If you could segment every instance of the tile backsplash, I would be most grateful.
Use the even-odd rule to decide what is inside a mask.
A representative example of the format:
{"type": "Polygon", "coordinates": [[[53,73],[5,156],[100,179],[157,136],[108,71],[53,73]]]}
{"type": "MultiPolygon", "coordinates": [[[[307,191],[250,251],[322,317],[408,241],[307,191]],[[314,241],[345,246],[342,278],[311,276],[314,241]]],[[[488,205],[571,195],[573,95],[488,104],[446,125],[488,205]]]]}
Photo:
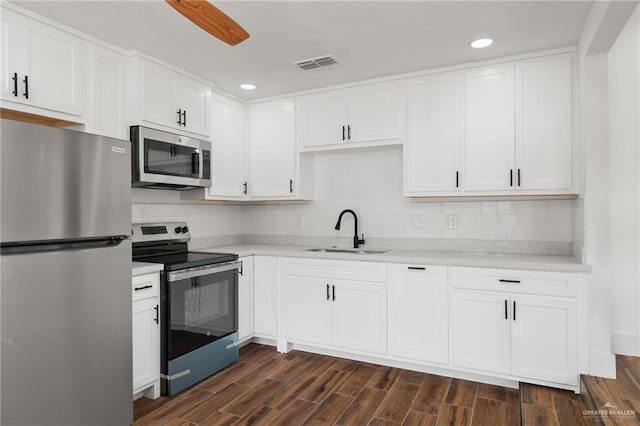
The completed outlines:
{"type": "Polygon", "coordinates": [[[341,231],[335,231],[334,226],[341,209],[350,208],[357,212],[359,221],[359,231],[370,237],[389,238],[420,238],[424,239],[525,241],[571,243],[573,238],[574,202],[570,200],[541,201],[431,202],[421,199],[411,199],[402,197],[402,149],[388,148],[379,150],[324,153],[316,154],[314,160],[314,201],[308,204],[290,205],[251,205],[242,207],[242,234],[292,235],[328,237],[343,237],[353,235],[353,226],[351,216],[345,216],[341,231]],[[458,229],[448,229],[448,215],[457,215],[458,229]]]}

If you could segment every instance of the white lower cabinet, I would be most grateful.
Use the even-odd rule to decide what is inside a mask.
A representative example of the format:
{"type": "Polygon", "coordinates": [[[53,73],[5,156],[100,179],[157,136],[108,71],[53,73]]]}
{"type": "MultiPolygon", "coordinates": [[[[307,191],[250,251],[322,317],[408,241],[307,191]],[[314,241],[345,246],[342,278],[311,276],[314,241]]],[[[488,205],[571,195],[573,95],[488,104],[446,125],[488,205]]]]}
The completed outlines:
{"type": "Polygon", "coordinates": [[[389,280],[389,325],[390,355],[411,360],[448,364],[448,295],[447,266],[422,266],[402,264],[393,264],[388,266],[389,280]]]}
{"type": "Polygon", "coordinates": [[[266,256],[254,256],[254,332],[257,337],[263,337],[275,339],[277,336],[278,326],[278,257],[266,256]]]}
{"type": "Polygon", "coordinates": [[[292,342],[328,346],[342,350],[380,354],[387,354],[387,306],[386,265],[366,262],[324,261],[317,259],[283,259],[281,281],[283,292],[284,326],[285,340],[292,342]],[[348,280],[355,274],[370,277],[371,282],[348,280]],[[292,274],[304,274],[310,276],[301,276],[292,274]]]}
{"type": "MultiPolygon", "coordinates": [[[[578,314],[576,297],[571,297],[570,289],[573,285],[571,277],[567,278],[568,286],[563,297],[542,294],[532,295],[536,288],[545,288],[545,273],[523,272],[523,279],[514,278],[514,271],[504,271],[504,278],[500,279],[495,270],[478,270],[477,277],[481,282],[483,276],[488,279],[487,286],[492,289],[499,283],[503,285],[503,292],[483,291],[483,285],[478,285],[478,291],[468,290],[469,282],[464,279],[470,276],[468,268],[464,268],[464,273],[453,272],[452,286],[462,285],[465,289],[450,289],[451,313],[451,338],[452,362],[454,366],[509,375],[519,379],[530,379],[576,386],[578,382],[578,314]],[[495,286],[489,281],[496,280],[495,286]]],[[[548,281],[557,283],[562,281],[557,274],[548,274],[548,281]]],[[[550,294],[561,289],[549,287],[550,294]]]]}
{"type": "Polygon", "coordinates": [[[159,297],[159,273],[156,273],[134,276],[132,280],[132,298],[133,302],[132,309],[132,345],[133,351],[132,355],[133,369],[133,396],[141,396],[141,393],[150,398],[155,399],[160,396],[160,356],[159,297]]]}
{"type": "Polygon", "coordinates": [[[238,259],[241,263],[238,285],[238,340],[242,342],[252,337],[254,333],[254,279],[253,256],[246,256],[238,259]]]}

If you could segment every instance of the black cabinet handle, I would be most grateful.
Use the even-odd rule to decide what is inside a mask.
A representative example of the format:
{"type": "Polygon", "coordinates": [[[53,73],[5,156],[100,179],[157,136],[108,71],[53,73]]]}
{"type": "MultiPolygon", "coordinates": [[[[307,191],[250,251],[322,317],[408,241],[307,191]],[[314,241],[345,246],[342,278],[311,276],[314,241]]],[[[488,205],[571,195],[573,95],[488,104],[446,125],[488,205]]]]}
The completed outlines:
{"type": "Polygon", "coordinates": [[[335,285],[332,285],[332,298],[334,302],[336,299],[335,289],[335,285]]]}
{"type": "Polygon", "coordinates": [[[509,319],[508,318],[508,302],[505,298],[504,302],[504,306],[505,320],[509,319]]]}
{"type": "Polygon", "coordinates": [[[344,124],[342,127],[342,139],[344,142],[345,138],[345,129],[346,131],[344,124]]]}
{"type": "Polygon", "coordinates": [[[178,109],[177,113],[178,117],[177,125],[178,123],[178,125],[182,125],[182,109],[178,109]]]}
{"type": "Polygon", "coordinates": [[[347,139],[350,140],[351,138],[351,128],[349,124],[347,127],[347,139]]]}
{"type": "Polygon", "coordinates": [[[134,288],[134,291],[139,291],[143,290],[154,287],[151,285],[145,285],[147,286],[139,287],[134,288]]]}
{"type": "Polygon", "coordinates": [[[18,95],[18,77],[17,73],[14,73],[12,78],[14,87],[12,93],[16,98],[18,95]]]}
{"type": "Polygon", "coordinates": [[[459,171],[456,171],[456,188],[460,187],[459,186],[459,171]]]}
{"type": "Polygon", "coordinates": [[[516,302],[514,299],[513,304],[513,321],[516,321],[516,302]]]}
{"type": "Polygon", "coordinates": [[[247,182],[244,182],[243,185],[243,192],[246,196],[247,192],[248,186],[247,182]]]}
{"type": "Polygon", "coordinates": [[[289,185],[290,193],[293,193],[293,181],[291,178],[289,181],[289,185]]]}
{"type": "Polygon", "coordinates": [[[25,84],[25,91],[23,95],[24,95],[27,100],[29,97],[29,88],[28,77],[26,74],[25,77],[23,81],[25,84]]]}
{"type": "Polygon", "coordinates": [[[513,169],[510,169],[510,187],[513,187],[513,169]]]}
{"type": "Polygon", "coordinates": [[[521,185],[521,169],[518,168],[517,171],[517,184],[519,188],[521,185]]]}
{"type": "Polygon", "coordinates": [[[239,275],[242,276],[243,276],[243,261],[240,261],[239,275]]]}
{"type": "Polygon", "coordinates": [[[329,284],[326,284],[326,299],[329,300],[330,300],[330,288],[329,284]]]}
{"type": "Polygon", "coordinates": [[[182,122],[183,121],[182,125],[185,127],[187,126],[187,120],[186,115],[187,113],[185,109],[182,113],[183,117],[183,118],[182,122]]]}
{"type": "Polygon", "coordinates": [[[522,282],[519,280],[514,280],[500,279],[499,282],[504,283],[512,283],[519,284],[522,282]]]}
{"type": "Polygon", "coordinates": [[[426,270],[426,268],[424,267],[420,267],[408,266],[407,268],[410,270],[426,270]]]}
{"type": "Polygon", "coordinates": [[[154,320],[156,324],[159,324],[159,305],[156,305],[154,308],[156,315],[154,320]]]}

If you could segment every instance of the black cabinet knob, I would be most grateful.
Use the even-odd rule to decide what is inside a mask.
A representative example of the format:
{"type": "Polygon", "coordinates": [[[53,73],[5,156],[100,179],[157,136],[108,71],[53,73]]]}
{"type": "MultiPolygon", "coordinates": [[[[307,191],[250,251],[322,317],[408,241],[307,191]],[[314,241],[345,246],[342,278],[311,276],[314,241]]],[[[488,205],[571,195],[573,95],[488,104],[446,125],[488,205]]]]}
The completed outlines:
{"type": "Polygon", "coordinates": [[[182,228],[181,227],[177,227],[174,229],[175,233],[180,233],[182,232],[182,228]]]}
{"type": "Polygon", "coordinates": [[[183,233],[185,233],[189,232],[189,230],[187,226],[183,226],[181,229],[183,233]]]}

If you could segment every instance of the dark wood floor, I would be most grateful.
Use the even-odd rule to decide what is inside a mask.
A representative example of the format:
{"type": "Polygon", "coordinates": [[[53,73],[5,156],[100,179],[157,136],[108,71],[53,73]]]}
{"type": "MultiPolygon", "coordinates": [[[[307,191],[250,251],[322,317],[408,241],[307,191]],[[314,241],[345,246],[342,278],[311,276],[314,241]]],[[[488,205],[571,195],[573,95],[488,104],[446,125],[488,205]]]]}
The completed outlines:
{"type": "Polygon", "coordinates": [[[640,424],[640,358],[618,357],[618,380],[612,380],[590,377],[583,378],[584,384],[590,386],[590,391],[577,395],[571,392],[524,384],[520,390],[512,389],[296,351],[281,355],[273,347],[251,344],[242,348],[239,362],[174,398],[163,397],[154,401],[143,398],[134,403],[135,425],[338,425],[543,425],[640,424]],[[602,407],[607,401],[620,409],[636,410],[635,417],[586,417],[583,411],[602,407]]]}

